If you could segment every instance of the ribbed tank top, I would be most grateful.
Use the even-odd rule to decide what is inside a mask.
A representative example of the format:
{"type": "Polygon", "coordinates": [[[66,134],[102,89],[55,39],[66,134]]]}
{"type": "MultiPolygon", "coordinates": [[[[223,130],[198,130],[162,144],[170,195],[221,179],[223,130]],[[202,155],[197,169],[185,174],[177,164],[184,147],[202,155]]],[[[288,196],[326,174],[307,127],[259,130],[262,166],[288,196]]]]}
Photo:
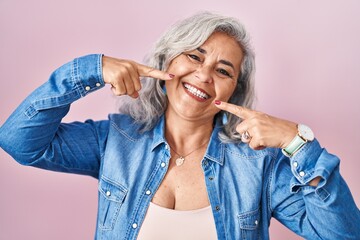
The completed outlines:
{"type": "Polygon", "coordinates": [[[165,208],[150,202],[150,205],[148,209],[137,239],[140,240],[216,240],[217,238],[215,223],[212,213],[211,206],[199,209],[182,211],[165,208]]]}

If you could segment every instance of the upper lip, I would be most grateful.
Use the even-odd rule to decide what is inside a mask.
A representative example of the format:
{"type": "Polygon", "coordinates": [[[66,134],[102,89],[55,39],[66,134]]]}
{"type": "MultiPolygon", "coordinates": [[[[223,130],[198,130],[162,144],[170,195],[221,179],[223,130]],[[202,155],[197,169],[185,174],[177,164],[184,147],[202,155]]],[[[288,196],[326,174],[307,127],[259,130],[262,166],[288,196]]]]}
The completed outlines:
{"type": "Polygon", "coordinates": [[[183,85],[189,85],[193,87],[201,92],[206,94],[207,95],[207,99],[211,98],[211,95],[203,89],[196,86],[187,82],[183,82],[183,85]]]}

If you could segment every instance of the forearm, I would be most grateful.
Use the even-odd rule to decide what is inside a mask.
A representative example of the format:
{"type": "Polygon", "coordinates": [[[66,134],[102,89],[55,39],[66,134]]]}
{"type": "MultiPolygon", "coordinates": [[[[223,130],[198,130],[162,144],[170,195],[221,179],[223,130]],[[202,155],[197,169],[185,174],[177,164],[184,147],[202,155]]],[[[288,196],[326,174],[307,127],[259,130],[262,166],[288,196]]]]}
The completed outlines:
{"type": "Polygon", "coordinates": [[[339,173],[339,160],[336,156],[329,154],[326,150],[321,149],[317,141],[308,144],[300,152],[289,160],[281,156],[275,169],[272,188],[272,206],[274,216],[291,229],[298,234],[310,239],[359,239],[360,235],[360,213],[344,180],[339,173]],[[277,186],[284,185],[285,181],[290,189],[276,189],[277,186]]]}
{"type": "MultiPolygon", "coordinates": [[[[356,205],[349,188],[339,172],[339,168],[337,167],[327,180],[325,184],[321,187],[316,187],[309,186],[302,189],[305,206],[305,216],[306,220],[305,223],[314,228],[314,229],[322,239],[360,239],[360,212],[356,205]]],[[[318,186],[322,185],[321,180],[318,186]]]]}
{"type": "Polygon", "coordinates": [[[12,114],[3,125],[0,129],[0,146],[22,164],[30,164],[43,154],[53,140],[59,127],[62,118],[66,115],[69,110],[71,103],[104,85],[102,78],[101,65],[101,55],[89,55],[75,60],[64,65],[59,68],[50,76],[49,80],[28,96],[12,114]]]}

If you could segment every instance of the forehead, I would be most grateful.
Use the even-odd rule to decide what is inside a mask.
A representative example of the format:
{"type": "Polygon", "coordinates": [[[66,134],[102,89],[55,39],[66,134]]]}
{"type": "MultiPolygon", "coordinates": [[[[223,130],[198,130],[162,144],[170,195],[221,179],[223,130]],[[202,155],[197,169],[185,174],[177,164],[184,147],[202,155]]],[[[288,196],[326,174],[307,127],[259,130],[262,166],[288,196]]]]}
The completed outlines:
{"type": "Polygon", "coordinates": [[[242,49],[240,45],[234,38],[230,36],[225,33],[219,32],[215,32],[205,41],[203,45],[200,46],[200,48],[205,50],[207,55],[210,55],[222,60],[226,60],[232,62],[234,66],[238,66],[240,68],[241,61],[243,57],[243,53],[242,49]]]}

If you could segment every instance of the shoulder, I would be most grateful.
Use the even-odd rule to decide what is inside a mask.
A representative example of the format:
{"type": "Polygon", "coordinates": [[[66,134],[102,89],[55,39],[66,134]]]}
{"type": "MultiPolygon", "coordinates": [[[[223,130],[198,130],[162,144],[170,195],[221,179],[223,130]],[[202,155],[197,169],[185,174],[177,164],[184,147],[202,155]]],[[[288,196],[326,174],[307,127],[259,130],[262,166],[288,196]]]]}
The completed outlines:
{"type": "MultiPolygon", "coordinates": [[[[137,121],[129,115],[125,114],[117,113],[119,114],[109,114],[110,130],[110,132],[119,133],[129,139],[129,140],[136,141],[146,138],[152,138],[154,134],[154,129],[144,131],[146,130],[143,129],[144,125],[143,124],[137,121]]],[[[159,124],[161,125],[159,121],[155,127],[155,128],[159,128],[159,124]]]]}
{"type": "Polygon", "coordinates": [[[146,132],[142,131],[142,125],[130,116],[125,114],[110,114],[108,118],[109,118],[110,124],[110,129],[127,137],[134,140],[137,140],[141,138],[145,135],[147,135],[152,131],[148,131],[146,132]]]}
{"type": "Polygon", "coordinates": [[[109,114],[108,118],[111,123],[116,125],[120,127],[120,125],[136,125],[135,121],[131,116],[124,114],[109,114]]]}

